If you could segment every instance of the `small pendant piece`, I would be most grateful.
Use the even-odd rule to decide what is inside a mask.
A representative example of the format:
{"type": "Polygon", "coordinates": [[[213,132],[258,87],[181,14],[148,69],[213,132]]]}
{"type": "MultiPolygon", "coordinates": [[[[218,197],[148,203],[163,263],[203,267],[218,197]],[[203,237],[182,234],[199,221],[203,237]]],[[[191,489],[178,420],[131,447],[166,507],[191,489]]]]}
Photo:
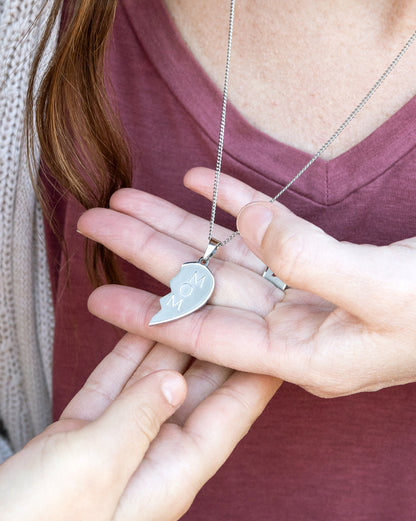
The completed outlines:
{"type": "Polygon", "coordinates": [[[209,299],[213,292],[215,284],[214,278],[207,266],[211,257],[215,254],[220,242],[212,238],[203,256],[196,262],[191,262],[183,264],[177,275],[171,279],[170,284],[171,292],[160,299],[161,310],[152,317],[148,325],[155,325],[169,322],[184,317],[201,308],[209,299]]]}
{"type": "Polygon", "coordinates": [[[284,291],[287,289],[287,285],[280,279],[274,274],[270,268],[266,266],[262,275],[265,279],[272,283],[281,290],[284,291]]]}

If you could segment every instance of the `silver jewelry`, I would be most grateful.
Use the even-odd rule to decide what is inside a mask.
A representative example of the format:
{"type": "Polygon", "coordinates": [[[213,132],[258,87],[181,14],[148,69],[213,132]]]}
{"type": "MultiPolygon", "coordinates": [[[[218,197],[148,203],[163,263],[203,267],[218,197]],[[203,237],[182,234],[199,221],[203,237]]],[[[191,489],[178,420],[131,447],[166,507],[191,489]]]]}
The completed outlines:
{"type": "MultiPolygon", "coordinates": [[[[235,0],[231,0],[226,65],[223,92],[223,97],[216,165],[208,239],[208,246],[203,256],[196,262],[184,263],[179,272],[170,282],[171,292],[160,299],[161,309],[150,321],[150,325],[168,322],[187,315],[202,307],[209,299],[214,289],[215,283],[214,278],[208,267],[209,261],[219,248],[224,246],[234,239],[239,234],[237,230],[222,241],[214,240],[213,235],[222,162],[228,92],[230,63],[235,9],[235,0]]],[[[403,47],[373,86],[364,97],[332,135],[321,147],[306,165],[269,202],[275,202],[307,170],[337,138],[362,109],[396,66],[400,60],[410,47],[416,38],[416,29],[403,47]]],[[[266,266],[262,276],[284,291],[287,285],[282,281],[266,266]]]]}
{"type": "Polygon", "coordinates": [[[282,291],[285,291],[287,288],[287,284],[285,283],[274,274],[270,268],[266,266],[263,272],[262,276],[267,280],[272,283],[278,288],[282,291]]]}
{"type": "Polygon", "coordinates": [[[211,257],[215,254],[220,242],[212,238],[203,256],[196,262],[183,263],[179,272],[170,282],[171,292],[160,299],[161,310],[152,317],[148,325],[155,325],[172,321],[190,314],[203,306],[210,298],[214,289],[215,283],[214,278],[208,267],[211,257]]]}

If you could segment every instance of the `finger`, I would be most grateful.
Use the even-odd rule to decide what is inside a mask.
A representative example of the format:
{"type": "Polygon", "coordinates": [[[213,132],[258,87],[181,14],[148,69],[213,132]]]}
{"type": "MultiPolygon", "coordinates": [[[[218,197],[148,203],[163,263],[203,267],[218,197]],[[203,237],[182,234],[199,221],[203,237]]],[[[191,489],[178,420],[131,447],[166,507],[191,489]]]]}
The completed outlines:
{"type": "MultiPolygon", "coordinates": [[[[218,196],[218,205],[226,211],[238,217],[237,226],[243,238],[257,256],[290,286],[312,292],[352,313],[370,321],[377,320],[391,304],[384,300],[380,308],[372,307],[358,298],[368,290],[363,284],[370,282],[366,272],[362,271],[362,259],[370,252],[372,260],[367,263],[368,271],[371,272],[373,258],[378,255],[371,245],[355,262],[348,267],[348,255],[344,258],[345,270],[344,276],[335,272],[334,277],[339,284],[334,284],[331,274],[339,269],[339,263],[334,259],[336,264],[329,273],[322,257],[328,246],[325,241],[339,246],[337,258],[344,256],[344,247],[352,256],[355,245],[337,242],[309,223],[298,218],[283,206],[277,203],[271,204],[269,197],[232,177],[222,174],[221,179],[221,189],[218,196]],[[284,246],[284,250],[271,234],[266,247],[265,240],[259,245],[262,221],[251,220],[243,208],[250,208],[252,202],[262,202],[265,207],[272,207],[274,212],[282,214],[273,229],[279,228],[280,241],[284,246]],[[248,232],[256,237],[249,243],[248,232]],[[292,267],[295,263],[299,265],[298,271],[292,267]],[[292,222],[287,216],[293,216],[292,222]],[[295,226],[301,222],[304,226],[295,226]],[[308,248],[314,244],[315,248],[308,248]],[[287,217],[284,221],[283,214],[287,217]]],[[[185,175],[185,185],[208,199],[212,198],[212,189],[209,182],[210,176],[205,168],[194,168],[185,175]]],[[[387,274],[381,268],[378,280],[372,272],[373,298],[380,302],[379,284],[383,284],[387,274]]]]}
{"type": "Polygon", "coordinates": [[[184,373],[190,365],[192,360],[190,356],[171,347],[158,343],[156,343],[142,361],[126,384],[126,388],[136,384],[140,380],[146,376],[156,371],[165,370],[173,370],[177,372],[184,373]]]}
{"type": "Polygon", "coordinates": [[[171,417],[170,421],[182,426],[190,415],[200,403],[217,389],[220,388],[233,372],[233,370],[222,366],[199,360],[195,360],[184,375],[187,383],[188,392],[185,401],[175,414],[171,417]]]}
{"type": "MultiPolygon", "coordinates": [[[[247,433],[254,422],[263,411],[267,404],[279,388],[282,382],[271,377],[246,373],[234,373],[218,390],[214,392],[197,407],[186,422],[183,428],[185,450],[180,453],[185,460],[182,466],[185,470],[181,479],[181,485],[187,492],[191,501],[199,490],[218,470],[226,461],[236,446],[247,433]],[[188,469],[192,468],[191,478],[188,469]]],[[[166,454],[165,459],[168,463],[172,458],[172,454],[166,454]]]]}
{"type": "MultiPolygon", "coordinates": [[[[331,257],[322,258],[328,245],[324,239],[324,235],[315,234],[319,229],[311,225],[297,228],[295,222],[283,221],[277,223],[281,229],[281,241],[285,244],[284,255],[280,250],[278,256],[272,253],[267,257],[253,245],[253,251],[269,266],[273,266],[274,272],[288,284],[315,293],[371,323],[375,323],[384,328],[389,326],[386,316],[390,315],[389,311],[393,306],[397,311],[392,320],[399,322],[411,305],[408,296],[416,291],[416,271],[408,269],[414,265],[412,253],[407,248],[414,249],[416,240],[409,239],[395,244],[388,248],[377,248],[373,246],[342,243],[332,240],[331,257]],[[292,266],[297,259],[303,270],[293,270],[292,266]],[[286,273],[293,273],[294,278],[292,282],[285,278],[286,273]],[[308,248],[316,238],[315,248],[308,248]],[[363,295],[368,295],[368,299],[363,300],[363,295]],[[401,245],[405,248],[395,248],[401,245]]],[[[221,185],[218,196],[218,205],[230,214],[237,216],[243,207],[254,201],[268,202],[273,194],[265,195],[233,177],[222,174],[221,185]]],[[[185,185],[196,192],[210,199],[212,198],[212,172],[204,168],[194,168],[185,175],[185,185]]],[[[246,219],[246,223],[254,231],[261,223],[246,219]]],[[[283,206],[275,203],[273,207],[277,213],[276,206],[283,213],[290,214],[283,206]]],[[[295,218],[297,224],[302,220],[295,218]]],[[[243,221],[239,218],[239,227],[243,221]]]]}
{"type": "Polygon", "coordinates": [[[125,330],[145,336],[189,354],[195,358],[237,370],[277,376],[282,379],[302,385],[309,381],[308,369],[311,365],[311,352],[314,348],[316,335],[332,310],[331,305],[319,298],[307,298],[298,290],[288,290],[288,295],[281,304],[277,304],[274,311],[264,318],[253,312],[236,308],[207,305],[190,315],[175,321],[157,326],[149,326],[149,321],[159,307],[157,297],[142,290],[112,285],[100,287],[91,294],[88,304],[90,311],[97,316],[125,330]]]}
{"type": "MultiPolygon", "coordinates": [[[[207,246],[207,239],[209,226],[208,221],[192,214],[156,196],[134,189],[121,189],[112,196],[110,203],[110,208],[129,215],[146,223],[156,230],[173,237],[187,245],[191,246],[202,254],[207,246]]],[[[220,248],[215,257],[229,260],[260,273],[262,264],[238,237],[228,244],[226,249],[220,248]]],[[[215,237],[219,240],[224,240],[235,230],[230,230],[215,224],[215,237]]]]}
{"type": "Polygon", "coordinates": [[[155,344],[155,341],[135,335],[126,334],[117,344],[113,350],[102,361],[91,374],[82,388],[71,401],[61,415],[61,419],[79,419],[87,421],[92,421],[99,417],[120,393],[139,365],[155,344]]]}
{"type": "MultiPolygon", "coordinates": [[[[236,217],[242,208],[246,205],[254,201],[269,201],[271,197],[230,176],[222,173],[217,203],[220,207],[230,214],[236,217]]],[[[184,181],[185,186],[212,201],[212,192],[214,171],[206,168],[199,167],[191,169],[185,176],[184,181]]]]}
{"type": "MultiPolygon", "coordinates": [[[[130,216],[106,209],[96,208],[83,214],[78,223],[79,230],[87,236],[99,242],[166,285],[177,274],[182,263],[197,260],[200,253],[193,248],[155,230],[146,224],[130,216]]],[[[238,303],[241,308],[253,310],[257,309],[263,314],[268,313],[275,302],[281,300],[283,296],[282,292],[272,284],[257,274],[238,265],[215,258],[209,263],[220,290],[214,291],[211,301],[219,305],[232,306],[238,303]],[[239,281],[244,281],[243,287],[239,281]]]]}
{"type": "Polygon", "coordinates": [[[289,285],[318,295],[369,323],[387,327],[386,318],[391,315],[390,310],[396,304],[401,307],[408,304],[409,284],[416,288],[416,273],[409,274],[409,268],[413,251],[408,248],[379,247],[368,245],[358,245],[337,241],[312,224],[296,216],[286,208],[279,204],[265,203],[253,203],[243,208],[238,217],[238,227],[242,237],[251,249],[276,273],[289,285]]]}
{"type": "Polygon", "coordinates": [[[160,307],[158,297],[141,290],[119,286],[101,286],[91,294],[88,303],[89,310],[98,317],[133,333],[139,334],[187,353],[199,359],[239,370],[263,373],[267,373],[279,367],[278,349],[271,349],[267,322],[256,313],[236,308],[206,305],[199,311],[175,321],[158,326],[149,326],[149,321],[160,307]]]}
{"type": "Polygon", "coordinates": [[[282,384],[281,380],[268,376],[237,372],[232,374],[225,384],[206,399],[197,407],[184,426],[184,430],[194,441],[197,445],[200,453],[206,455],[205,459],[200,466],[200,479],[208,479],[224,463],[240,440],[245,436],[254,422],[263,411],[267,404],[282,384]]]}
{"type": "Polygon", "coordinates": [[[165,485],[160,500],[165,508],[171,513],[171,519],[179,519],[189,508],[195,496],[202,487],[227,459],[237,444],[249,429],[279,386],[280,382],[271,378],[241,373],[238,377],[233,376],[219,389],[199,405],[182,430],[174,428],[170,425],[164,425],[161,434],[151,446],[145,460],[132,479],[120,505],[117,519],[136,519],[138,511],[147,519],[160,519],[162,515],[159,501],[148,502],[149,494],[152,498],[158,491],[158,485],[162,478],[165,485]],[[163,462],[163,468],[158,462],[163,462]]]}
{"type": "Polygon", "coordinates": [[[171,371],[159,371],[149,375],[123,391],[98,419],[84,427],[80,433],[82,437],[82,443],[94,447],[94,453],[104,458],[107,465],[104,472],[110,480],[117,476],[117,483],[112,484],[123,491],[129,479],[142,460],[150,444],[159,432],[160,427],[175,411],[185,399],[186,391],[186,382],[181,374],[171,371]]]}

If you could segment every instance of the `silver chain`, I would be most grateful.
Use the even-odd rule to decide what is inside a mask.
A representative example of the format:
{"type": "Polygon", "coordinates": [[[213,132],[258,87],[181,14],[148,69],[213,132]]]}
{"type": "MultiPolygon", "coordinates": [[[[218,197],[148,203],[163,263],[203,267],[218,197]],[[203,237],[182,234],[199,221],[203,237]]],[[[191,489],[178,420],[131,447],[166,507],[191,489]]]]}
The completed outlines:
{"type": "MultiPolygon", "coordinates": [[[[232,41],[233,33],[234,20],[235,4],[235,0],[231,0],[228,39],[226,63],[223,92],[223,96],[220,126],[220,130],[218,142],[216,166],[214,182],[212,203],[210,224],[208,240],[210,242],[213,236],[213,230],[215,221],[219,184],[221,169],[224,143],[225,127],[227,105],[228,97],[229,77],[232,41]]],[[[225,244],[220,243],[221,246],[225,244]]]]}
{"type": "MultiPolygon", "coordinates": [[[[323,153],[336,139],[348,125],[357,115],[366,104],[392,71],[409,48],[416,38],[416,29],[397,55],[369,91],[327,141],[321,147],[310,160],[277,195],[271,198],[269,202],[274,202],[299,179],[302,175],[323,153]]],[[[235,0],[231,0],[227,53],[225,74],[223,92],[223,98],[217,156],[215,175],[214,182],[210,223],[208,240],[211,242],[213,235],[213,231],[215,220],[221,169],[224,143],[226,112],[228,98],[229,76],[234,19],[235,5],[235,0]]],[[[236,230],[228,237],[217,244],[216,249],[226,245],[240,233],[236,230]]]]}

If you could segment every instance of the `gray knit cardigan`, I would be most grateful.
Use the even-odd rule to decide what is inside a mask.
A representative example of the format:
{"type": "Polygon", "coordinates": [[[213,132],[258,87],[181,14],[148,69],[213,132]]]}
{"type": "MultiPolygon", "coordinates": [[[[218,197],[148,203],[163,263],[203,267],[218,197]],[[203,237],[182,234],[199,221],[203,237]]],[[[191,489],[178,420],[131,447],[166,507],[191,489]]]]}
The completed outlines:
{"type": "MultiPolygon", "coordinates": [[[[29,175],[23,128],[25,100],[31,62],[50,10],[50,1],[39,19],[34,23],[45,0],[0,0],[0,421],[3,434],[0,438],[0,462],[22,447],[33,437],[44,429],[51,420],[51,363],[54,319],[45,247],[42,214],[34,194],[29,175]]],[[[57,32],[56,27],[41,67],[43,71],[54,48],[57,32]]]]}

